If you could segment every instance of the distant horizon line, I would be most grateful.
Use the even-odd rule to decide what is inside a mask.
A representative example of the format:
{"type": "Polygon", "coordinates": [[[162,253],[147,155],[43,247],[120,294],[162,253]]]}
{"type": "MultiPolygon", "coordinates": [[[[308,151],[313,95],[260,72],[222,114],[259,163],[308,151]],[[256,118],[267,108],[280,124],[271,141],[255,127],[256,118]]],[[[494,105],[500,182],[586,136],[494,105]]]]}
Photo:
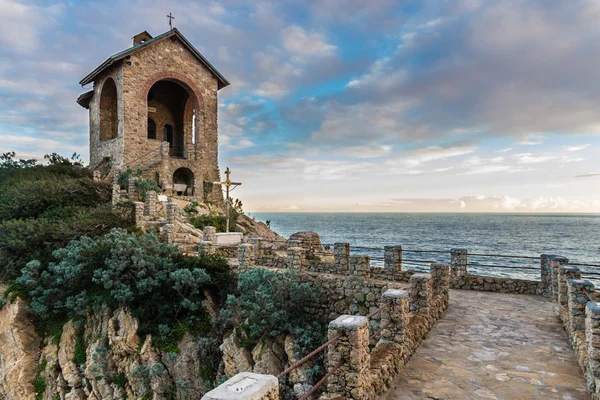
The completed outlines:
{"type": "Polygon", "coordinates": [[[567,214],[572,215],[596,215],[600,216],[600,211],[588,212],[581,211],[575,212],[564,211],[558,212],[546,211],[542,212],[530,211],[457,211],[245,211],[245,213],[277,213],[284,214],[333,213],[355,213],[360,214],[377,213],[400,214],[529,214],[544,215],[542,214],[551,215],[563,215],[567,214]]]}

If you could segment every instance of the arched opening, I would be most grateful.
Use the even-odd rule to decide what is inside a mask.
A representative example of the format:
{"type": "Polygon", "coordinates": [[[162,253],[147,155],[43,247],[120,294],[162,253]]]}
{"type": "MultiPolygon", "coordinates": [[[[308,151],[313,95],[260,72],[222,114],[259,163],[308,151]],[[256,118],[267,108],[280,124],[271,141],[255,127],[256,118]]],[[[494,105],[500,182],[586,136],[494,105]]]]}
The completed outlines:
{"type": "Polygon", "coordinates": [[[169,141],[170,155],[173,157],[181,158],[186,156],[188,149],[192,144],[194,110],[197,106],[198,102],[194,95],[187,87],[174,80],[165,79],[155,82],[150,88],[147,94],[148,117],[155,121],[156,126],[163,127],[162,141],[169,141]]]}
{"type": "Polygon", "coordinates": [[[173,177],[173,187],[177,195],[181,195],[192,196],[194,189],[194,174],[190,169],[186,168],[179,168],[174,172],[173,177]]]}
{"type": "Polygon", "coordinates": [[[117,129],[118,125],[117,104],[117,91],[115,83],[112,78],[107,78],[102,86],[100,100],[100,140],[104,141],[113,139],[117,137],[118,130],[117,129]]]}
{"type": "Polygon", "coordinates": [[[156,139],[156,124],[155,122],[152,118],[148,118],[148,126],[147,135],[148,139],[156,139]]]}

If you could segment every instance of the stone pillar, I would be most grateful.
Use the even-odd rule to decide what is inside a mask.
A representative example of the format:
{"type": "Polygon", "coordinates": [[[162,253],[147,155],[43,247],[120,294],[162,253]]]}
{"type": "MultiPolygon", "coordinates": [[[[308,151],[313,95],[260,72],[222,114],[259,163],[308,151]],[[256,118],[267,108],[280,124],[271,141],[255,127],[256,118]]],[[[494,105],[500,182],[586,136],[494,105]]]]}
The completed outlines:
{"type": "Polygon", "coordinates": [[[169,158],[169,143],[162,140],[160,150],[161,159],[164,160],[169,158]]]}
{"type": "Polygon", "coordinates": [[[386,324],[390,324],[382,330],[380,342],[393,342],[401,345],[404,341],[405,330],[409,322],[409,303],[408,292],[404,290],[389,289],[381,295],[380,306],[386,306],[381,313],[380,327],[384,327],[386,324]]]}
{"type": "Polygon", "coordinates": [[[143,228],[144,226],[143,213],[144,215],[144,204],[143,202],[135,201],[137,202],[133,202],[133,206],[134,222],[135,226],[139,228],[143,228]]]}
{"type": "Polygon", "coordinates": [[[370,365],[368,318],[361,316],[342,315],[329,324],[328,333],[328,339],[332,339],[337,336],[342,336],[328,348],[327,361],[329,372],[339,365],[339,369],[331,375],[327,382],[327,396],[349,399],[363,400],[369,398],[366,391],[369,385],[370,365]]]}
{"type": "Polygon", "coordinates": [[[136,183],[138,178],[136,177],[131,177],[130,175],[128,185],[128,192],[129,200],[132,201],[137,201],[139,195],[137,190],[136,183]]]}
{"type": "Polygon", "coordinates": [[[173,243],[174,239],[175,226],[172,224],[166,224],[163,228],[162,232],[163,236],[165,242],[169,243],[173,243]]]}
{"type": "Polygon", "coordinates": [[[208,254],[215,254],[215,252],[214,243],[209,241],[201,241],[199,245],[199,253],[208,254]]]}
{"type": "Polygon", "coordinates": [[[304,270],[306,262],[305,261],[305,252],[303,248],[299,247],[287,247],[287,269],[293,270],[299,272],[304,270]]]}
{"type": "Polygon", "coordinates": [[[260,263],[261,257],[262,256],[261,251],[261,238],[249,238],[248,240],[250,244],[254,245],[255,257],[255,261],[256,263],[260,263]]]}
{"type": "Polygon", "coordinates": [[[449,274],[450,266],[446,263],[435,263],[430,265],[430,272],[432,279],[432,294],[441,296],[443,300],[443,309],[446,309],[448,304],[449,298],[449,285],[450,287],[449,274]]]}
{"type": "Polygon", "coordinates": [[[175,222],[176,215],[177,205],[174,201],[170,200],[166,203],[166,214],[167,224],[174,224],[175,222]]]}
{"type": "Polygon", "coordinates": [[[253,245],[249,244],[242,244],[238,246],[238,252],[239,266],[240,272],[246,271],[246,270],[255,265],[254,250],[253,245]]]}
{"type": "Polygon", "coordinates": [[[243,372],[236,375],[214,389],[205,394],[201,400],[279,400],[279,385],[278,380],[275,376],[269,375],[264,375],[247,372],[243,372]]]}
{"type": "Polygon", "coordinates": [[[581,277],[581,273],[577,267],[571,267],[567,265],[560,265],[558,273],[558,303],[562,306],[567,306],[568,302],[568,289],[567,280],[572,279],[578,279],[581,277]]]}
{"type": "Polygon", "coordinates": [[[557,301],[558,299],[559,288],[558,285],[559,280],[558,277],[558,270],[560,265],[568,265],[568,259],[564,257],[560,256],[556,256],[551,259],[551,263],[550,263],[552,271],[552,295],[554,300],[557,301]]]}
{"type": "Polygon", "coordinates": [[[384,246],[384,268],[391,271],[398,272],[402,270],[402,246],[384,246]]]}
{"type": "Polygon", "coordinates": [[[600,389],[600,307],[600,303],[596,302],[587,302],[585,311],[586,315],[585,324],[587,347],[588,363],[588,370],[586,374],[587,383],[593,398],[598,398],[597,394],[600,389]]]}
{"type": "Polygon", "coordinates": [[[419,273],[411,276],[409,280],[410,286],[409,292],[410,312],[415,315],[429,316],[430,310],[432,291],[431,274],[419,273]]]}
{"type": "Polygon", "coordinates": [[[348,268],[350,252],[350,248],[349,243],[334,243],[334,264],[339,268],[343,270],[347,270],[348,268]]]}
{"type": "Polygon", "coordinates": [[[572,279],[567,280],[568,290],[568,299],[569,321],[569,328],[571,332],[580,331],[585,331],[585,305],[589,300],[587,296],[588,292],[594,293],[595,289],[594,285],[590,280],[572,279]]]}
{"type": "Polygon", "coordinates": [[[369,279],[371,274],[370,267],[370,260],[369,256],[363,256],[358,255],[354,256],[350,256],[348,266],[350,276],[358,278],[365,280],[369,279]]]}
{"type": "Polygon", "coordinates": [[[461,282],[463,277],[467,275],[467,271],[468,253],[467,249],[451,249],[451,259],[450,263],[451,269],[452,283],[457,284],[461,282]]]}
{"type": "Polygon", "coordinates": [[[216,242],[216,228],[212,226],[205,226],[203,230],[204,237],[204,241],[215,242],[216,242]]]}
{"type": "Polygon", "coordinates": [[[156,216],[157,200],[157,193],[154,191],[148,191],[146,196],[144,206],[145,204],[144,214],[153,218],[156,216]]]}
{"type": "Polygon", "coordinates": [[[540,262],[541,284],[541,295],[549,297],[552,295],[552,273],[551,260],[557,255],[547,254],[540,254],[540,262]]]}
{"type": "Polygon", "coordinates": [[[120,188],[119,184],[113,184],[112,187],[112,196],[111,200],[113,205],[115,205],[121,200],[120,196],[121,196],[120,188]]]}

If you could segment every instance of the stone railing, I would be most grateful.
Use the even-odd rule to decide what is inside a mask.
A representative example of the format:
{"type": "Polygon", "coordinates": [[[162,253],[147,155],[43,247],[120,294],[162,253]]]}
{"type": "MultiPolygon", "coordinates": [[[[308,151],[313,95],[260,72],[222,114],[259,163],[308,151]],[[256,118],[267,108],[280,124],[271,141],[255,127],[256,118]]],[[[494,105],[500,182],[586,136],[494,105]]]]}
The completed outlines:
{"type": "MultiPolygon", "coordinates": [[[[302,399],[319,390],[323,392],[319,399],[375,399],[384,393],[407,360],[413,353],[448,305],[450,281],[449,276],[449,264],[431,264],[431,274],[414,274],[409,278],[410,290],[386,289],[377,300],[377,308],[365,316],[344,314],[337,316],[328,326],[328,342],[319,349],[327,349],[326,366],[328,371],[325,377],[310,390],[302,399]],[[371,320],[379,315],[379,329],[370,334],[371,320]]],[[[243,373],[235,376],[203,397],[203,399],[278,399],[277,377],[243,373]]],[[[347,266],[351,277],[357,282],[364,281],[369,271],[364,256],[349,256],[347,266]]],[[[239,246],[239,267],[242,271],[255,267],[255,249],[251,243],[239,246]]],[[[315,274],[304,270],[302,248],[292,247],[287,250],[291,268],[306,274],[315,274]]],[[[362,293],[361,288],[357,286],[358,293],[362,293]]],[[[282,374],[289,373],[293,366],[282,374]]]]}
{"type": "MultiPolygon", "coordinates": [[[[539,272],[540,280],[521,279],[478,275],[469,270],[469,266],[474,266],[469,261],[469,254],[467,249],[452,249],[448,252],[435,251],[431,253],[448,254],[450,262],[450,282],[452,288],[458,289],[495,292],[529,294],[536,294],[550,296],[553,292],[552,288],[553,276],[557,274],[558,270],[552,268],[550,261],[555,255],[542,254],[539,258],[539,272]]],[[[387,246],[383,249],[383,258],[374,258],[383,261],[383,266],[368,266],[368,271],[364,272],[364,276],[374,280],[397,282],[408,282],[411,276],[424,270],[404,269],[407,263],[408,267],[413,264],[410,259],[405,264],[403,261],[403,254],[412,250],[403,250],[402,246],[387,246]]],[[[350,264],[352,256],[350,252],[351,246],[347,243],[335,243],[333,247],[332,262],[304,259],[302,269],[311,272],[346,276],[352,274],[350,264]]],[[[289,241],[287,250],[273,250],[267,247],[265,242],[255,237],[249,241],[254,247],[256,264],[266,267],[281,268],[288,268],[288,248],[301,248],[297,241],[289,241]]],[[[521,258],[529,262],[535,261],[538,257],[528,257],[506,256],[498,255],[502,257],[521,258]]],[[[494,257],[494,255],[475,254],[479,257],[494,257]]],[[[491,265],[490,268],[508,268],[500,265],[491,265]]],[[[535,267],[525,267],[524,270],[535,270],[535,267]]],[[[426,267],[427,263],[422,263],[422,267],[426,267]]]]}
{"type": "Polygon", "coordinates": [[[576,267],[568,265],[568,258],[550,255],[543,255],[544,265],[548,268],[545,280],[547,292],[557,304],[559,308],[559,312],[563,325],[569,336],[570,342],[577,356],[579,364],[584,373],[592,400],[600,400],[600,305],[597,301],[597,295],[594,284],[589,280],[581,279],[581,271],[576,267]]]}

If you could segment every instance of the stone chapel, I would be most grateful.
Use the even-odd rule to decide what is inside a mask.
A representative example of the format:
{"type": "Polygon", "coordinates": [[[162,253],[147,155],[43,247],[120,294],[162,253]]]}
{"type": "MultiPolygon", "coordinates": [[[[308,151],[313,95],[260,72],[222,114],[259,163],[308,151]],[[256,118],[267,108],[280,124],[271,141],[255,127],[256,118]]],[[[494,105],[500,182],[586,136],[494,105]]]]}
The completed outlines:
{"type": "MultiPolygon", "coordinates": [[[[154,38],[146,31],[133,36],[133,46],[111,56],[79,82],[83,86],[93,83],[93,89],[79,96],[77,103],[89,110],[90,144],[90,164],[92,168],[119,169],[126,168],[141,169],[145,176],[156,180],[165,192],[203,199],[203,183],[219,181],[217,116],[218,108],[218,91],[230,84],[225,78],[177,29],[174,28],[154,38]]],[[[220,203],[222,198],[221,190],[214,190],[208,200],[220,203]]]]}

